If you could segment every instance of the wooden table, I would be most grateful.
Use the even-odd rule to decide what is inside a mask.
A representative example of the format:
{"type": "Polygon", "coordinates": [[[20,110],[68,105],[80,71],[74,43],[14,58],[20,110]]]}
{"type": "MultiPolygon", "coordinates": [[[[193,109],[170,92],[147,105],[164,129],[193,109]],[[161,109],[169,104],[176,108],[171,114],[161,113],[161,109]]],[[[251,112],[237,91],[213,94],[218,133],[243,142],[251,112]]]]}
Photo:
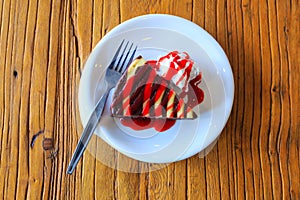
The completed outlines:
{"type": "MultiPolygon", "coordinates": [[[[283,199],[300,199],[300,168],[299,59],[300,40],[299,35],[299,1],[294,0],[262,1],[256,0],[226,1],[222,0],[142,1],[132,1],[128,0],[114,1],[89,0],[85,1],[42,1],[0,0],[0,189],[0,199],[174,199],[283,199]],[[171,164],[157,171],[142,174],[121,172],[106,166],[86,152],[72,176],[66,174],[66,168],[78,140],[78,134],[82,129],[76,109],[78,86],[84,64],[93,47],[111,29],[127,19],[147,13],[166,13],[180,16],[198,24],[214,36],[224,49],[231,63],[235,82],[235,98],[231,116],[216,145],[208,155],[202,159],[197,155],[185,160],[171,164]],[[45,138],[53,138],[53,150],[44,150],[42,144],[45,138]],[[33,148],[29,146],[33,137],[38,131],[44,132],[36,138],[33,148]]],[[[95,144],[95,137],[90,145],[95,144]]]]}

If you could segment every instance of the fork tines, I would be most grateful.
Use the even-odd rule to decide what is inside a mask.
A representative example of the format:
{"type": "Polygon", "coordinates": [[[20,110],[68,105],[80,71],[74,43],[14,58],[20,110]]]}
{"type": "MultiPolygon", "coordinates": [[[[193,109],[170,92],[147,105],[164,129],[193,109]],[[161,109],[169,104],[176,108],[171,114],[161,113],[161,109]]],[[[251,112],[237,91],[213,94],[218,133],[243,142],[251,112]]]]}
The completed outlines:
{"type": "Polygon", "coordinates": [[[129,41],[128,40],[124,46],[125,40],[123,39],[116,52],[110,65],[109,64],[109,69],[113,69],[113,68],[120,73],[123,73],[127,68],[132,61],[135,53],[137,49],[137,46],[133,47],[133,43],[129,43],[129,41]],[[128,59],[129,54],[131,55],[128,59]],[[129,53],[132,52],[131,54],[129,53]]]}

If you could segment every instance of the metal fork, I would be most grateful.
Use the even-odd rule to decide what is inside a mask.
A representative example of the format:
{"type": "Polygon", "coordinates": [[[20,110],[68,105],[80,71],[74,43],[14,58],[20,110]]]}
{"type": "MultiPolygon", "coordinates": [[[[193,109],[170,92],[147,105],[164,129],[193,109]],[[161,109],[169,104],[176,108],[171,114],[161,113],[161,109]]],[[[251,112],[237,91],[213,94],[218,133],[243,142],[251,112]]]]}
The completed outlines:
{"type": "Polygon", "coordinates": [[[112,88],[114,88],[118,81],[126,70],[129,65],[132,61],[135,53],[138,47],[133,48],[133,42],[128,49],[129,42],[126,42],[125,48],[124,45],[124,40],[123,40],[117,50],[113,58],[106,71],[105,77],[105,81],[107,84],[107,88],[104,94],[97,103],[81,136],[71,160],[67,169],[67,174],[72,174],[88,144],[95,129],[102,115],[103,110],[108,96],[112,88]],[[120,54],[122,47],[123,47],[122,53],[120,54]]]}

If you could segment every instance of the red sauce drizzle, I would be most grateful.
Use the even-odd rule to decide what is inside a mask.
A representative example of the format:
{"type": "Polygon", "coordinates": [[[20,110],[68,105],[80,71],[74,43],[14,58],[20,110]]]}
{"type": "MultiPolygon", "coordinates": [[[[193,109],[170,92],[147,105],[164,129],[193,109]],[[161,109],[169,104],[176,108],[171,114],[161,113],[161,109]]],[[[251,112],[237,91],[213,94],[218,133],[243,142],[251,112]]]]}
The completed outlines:
{"type": "Polygon", "coordinates": [[[183,97],[188,96],[188,102],[185,103],[190,107],[193,108],[201,103],[204,99],[204,93],[202,89],[198,87],[198,84],[200,84],[202,78],[202,74],[200,72],[200,74],[190,81],[188,85],[189,88],[187,92],[183,92],[180,94],[180,98],[185,98],[183,97]]]}
{"type": "Polygon", "coordinates": [[[142,112],[143,116],[144,116],[150,112],[150,99],[152,90],[152,86],[155,76],[156,75],[154,70],[150,70],[152,71],[150,72],[148,80],[146,82],[147,84],[145,85],[144,94],[144,101],[142,102],[146,102],[146,106],[145,104],[143,111],[142,112]]]}
{"type": "Polygon", "coordinates": [[[172,119],[157,119],[145,118],[141,117],[139,118],[121,118],[120,120],[123,125],[129,127],[134,130],[136,130],[138,131],[147,129],[152,128],[159,132],[163,132],[169,129],[170,128],[175,124],[176,120],[172,119]]]}
{"type": "MultiPolygon", "coordinates": [[[[158,100],[162,95],[165,90],[166,87],[161,85],[158,89],[154,99],[155,99],[155,102],[158,101],[158,100]]],[[[158,116],[162,114],[162,112],[163,106],[159,105],[158,105],[156,109],[154,111],[156,116],[158,116]]]]}
{"type": "MultiPolygon", "coordinates": [[[[131,91],[133,86],[134,81],[134,77],[130,77],[132,78],[129,78],[127,84],[126,84],[124,89],[122,93],[123,97],[123,98],[131,95],[131,91]]],[[[127,101],[122,104],[123,106],[123,108],[122,108],[125,113],[125,115],[130,116],[131,113],[129,107],[130,102],[130,98],[128,98],[127,101]]]]}

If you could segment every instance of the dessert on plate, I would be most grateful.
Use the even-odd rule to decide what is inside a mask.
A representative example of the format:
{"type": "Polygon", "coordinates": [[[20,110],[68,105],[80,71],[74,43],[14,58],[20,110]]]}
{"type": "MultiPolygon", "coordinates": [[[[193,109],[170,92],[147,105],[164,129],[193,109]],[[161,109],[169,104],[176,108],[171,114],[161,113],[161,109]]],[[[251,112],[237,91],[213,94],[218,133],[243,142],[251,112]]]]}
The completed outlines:
{"type": "Polygon", "coordinates": [[[117,84],[115,90],[111,106],[111,110],[112,116],[119,118],[122,124],[136,130],[142,130],[150,128],[154,128],[158,131],[162,132],[168,129],[174,125],[176,120],[191,120],[197,118],[197,114],[194,112],[193,108],[201,103],[204,98],[204,94],[199,85],[201,81],[202,75],[199,68],[195,67],[193,61],[186,52],[181,53],[177,51],[173,51],[157,60],[151,60],[147,61],[141,56],[137,57],[130,65],[117,84]]]}

